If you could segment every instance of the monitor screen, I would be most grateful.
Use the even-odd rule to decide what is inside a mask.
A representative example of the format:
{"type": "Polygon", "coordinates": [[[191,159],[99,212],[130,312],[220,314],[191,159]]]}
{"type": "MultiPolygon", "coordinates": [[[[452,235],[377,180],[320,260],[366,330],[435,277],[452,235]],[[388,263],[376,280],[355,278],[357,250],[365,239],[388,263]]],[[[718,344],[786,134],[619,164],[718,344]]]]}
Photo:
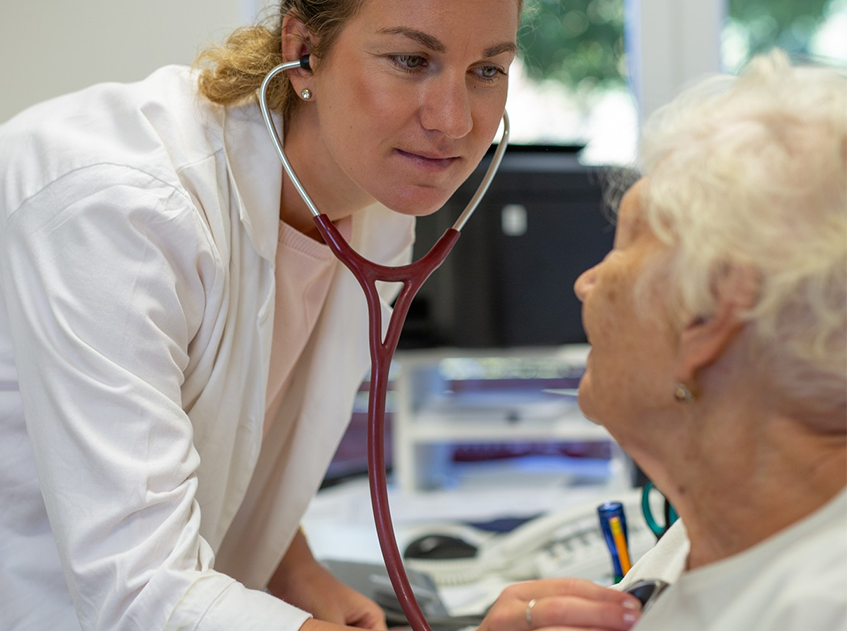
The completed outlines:
{"type": "MultiPolygon", "coordinates": [[[[449,346],[458,348],[545,346],[586,342],[581,320],[581,305],[573,291],[574,280],[585,270],[599,262],[613,246],[614,227],[603,201],[605,168],[582,165],[573,151],[566,148],[509,148],[499,172],[483,200],[463,229],[461,237],[443,265],[429,278],[414,301],[400,340],[400,348],[419,348],[449,346]]],[[[420,259],[447,228],[451,227],[474,192],[488,163],[487,158],[444,208],[433,215],[419,219],[414,257],[420,259]]]]}

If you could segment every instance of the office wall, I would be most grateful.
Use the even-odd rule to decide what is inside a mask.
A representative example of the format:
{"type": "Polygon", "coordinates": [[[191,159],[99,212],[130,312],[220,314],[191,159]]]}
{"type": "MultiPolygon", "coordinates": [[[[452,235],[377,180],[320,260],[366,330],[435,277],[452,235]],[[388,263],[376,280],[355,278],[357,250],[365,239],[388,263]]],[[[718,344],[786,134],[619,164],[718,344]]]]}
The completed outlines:
{"type": "MultiPolygon", "coordinates": [[[[252,22],[262,9],[275,0],[78,0],[72,3],[54,0],[1,1],[0,6],[0,123],[32,103],[101,81],[140,79],[159,66],[170,63],[191,63],[198,49],[208,42],[220,39],[237,25],[252,22]]],[[[667,100],[679,87],[694,75],[717,69],[718,30],[725,0],[625,0],[632,41],[630,53],[637,67],[631,68],[638,80],[634,86],[644,113],[667,100]]]]}
{"type": "Polygon", "coordinates": [[[252,21],[266,0],[81,0],[73,2],[54,0],[1,1],[0,10],[0,123],[33,103],[101,81],[129,81],[141,79],[158,67],[170,63],[188,64],[206,43],[223,38],[235,26],[252,21]]]}

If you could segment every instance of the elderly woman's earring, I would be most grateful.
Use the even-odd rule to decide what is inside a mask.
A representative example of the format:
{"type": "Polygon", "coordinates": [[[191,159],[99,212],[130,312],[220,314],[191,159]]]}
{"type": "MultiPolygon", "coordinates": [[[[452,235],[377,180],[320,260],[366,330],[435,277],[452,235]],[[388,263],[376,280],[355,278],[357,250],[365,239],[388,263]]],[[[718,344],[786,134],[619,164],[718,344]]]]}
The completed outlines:
{"type": "Polygon", "coordinates": [[[304,100],[308,100],[311,99],[312,95],[309,89],[308,88],[304,88],[300,93],[300,95],[304,100]]]}
{"type": "Polygon", "coordinates": [[[692,401],[694,397],[691,391],[685,384],[681,383],[677,383],[674,390],[674,399],[678,402],[682,403],[686,403],[692,401]]]}

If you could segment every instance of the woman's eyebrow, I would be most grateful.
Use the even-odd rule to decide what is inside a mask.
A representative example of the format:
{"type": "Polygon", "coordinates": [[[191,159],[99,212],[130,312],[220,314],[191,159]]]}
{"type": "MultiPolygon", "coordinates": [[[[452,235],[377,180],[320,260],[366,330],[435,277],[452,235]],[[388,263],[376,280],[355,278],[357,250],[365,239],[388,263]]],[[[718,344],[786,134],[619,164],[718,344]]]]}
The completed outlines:
{"type": "MultiPolygon", "coordinates": [[[[432,51],[442,53],[446,51],[446,46],[437,38],[419,30],[407,27],[397,26],[399,27],[384,28],[379,30],[378,33],[389,35],[401,35],[409,38],[421,44],[432,51]]],[[[483,58],[493,57],[506,52],[517,52],[516,44],[512,42],[506,42],[486,48],[483,52],[483,58]]]]}
{"type": "Polygon", "coordinates": [[[435,52],[442,53],[446,51],[446,46],[437,38],[421,31],[411,28],[398,26],[396,27],[379,29],[378,33],[390,35],[402,35],[414,40],[431,50],[435,52]]]}
{"type": "Polygon", "coordinates": [[[515,53],[517,52],[517,47],[515,43],[511,42],[503,42],[503,43],[495,45],[485,49],[483,52],[483,57],[494,57],[500,54],[508,52],[515,53]]]}

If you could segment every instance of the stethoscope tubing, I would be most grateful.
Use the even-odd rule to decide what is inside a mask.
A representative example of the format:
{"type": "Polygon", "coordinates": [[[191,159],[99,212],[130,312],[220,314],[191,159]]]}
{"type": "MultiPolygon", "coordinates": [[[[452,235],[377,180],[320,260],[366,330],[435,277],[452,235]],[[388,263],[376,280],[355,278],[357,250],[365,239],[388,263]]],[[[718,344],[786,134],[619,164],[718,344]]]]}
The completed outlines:
{"type": "Polygon", "coordinates": [[[367,453],[370,493],[378,539],[390,581],[411,628],[415,631],[431,631],[411,588],[396,541],[390,510],[385,472],[384,427],[386,402],[391,362],[412,300],[431,273],[441,265],[459,238],[461,230],[482,199],[498,169],[508,143],[509,129],[508,115],[504,112],[502,137],[479,187],[453,226],[447,229],[426,255],[411,264],[394,267],[381,265],[365,259],[348,244],[326,215],[319,211],[297,176],[284,151],[267,104],[267,88],[274,76],[285,70],[308,67],[308,57],[278,65],[267,74],[261,86],[259,103],[270,137],[286,173],[310,211],[319,232],[336,257],[350,270],[361,286],[366,299],[369,317],[369,341],[371,364],[369,388],[367,453]],[[381,300],[376,286],[377,281],[402,283],[383,339],[381,300]]]}

